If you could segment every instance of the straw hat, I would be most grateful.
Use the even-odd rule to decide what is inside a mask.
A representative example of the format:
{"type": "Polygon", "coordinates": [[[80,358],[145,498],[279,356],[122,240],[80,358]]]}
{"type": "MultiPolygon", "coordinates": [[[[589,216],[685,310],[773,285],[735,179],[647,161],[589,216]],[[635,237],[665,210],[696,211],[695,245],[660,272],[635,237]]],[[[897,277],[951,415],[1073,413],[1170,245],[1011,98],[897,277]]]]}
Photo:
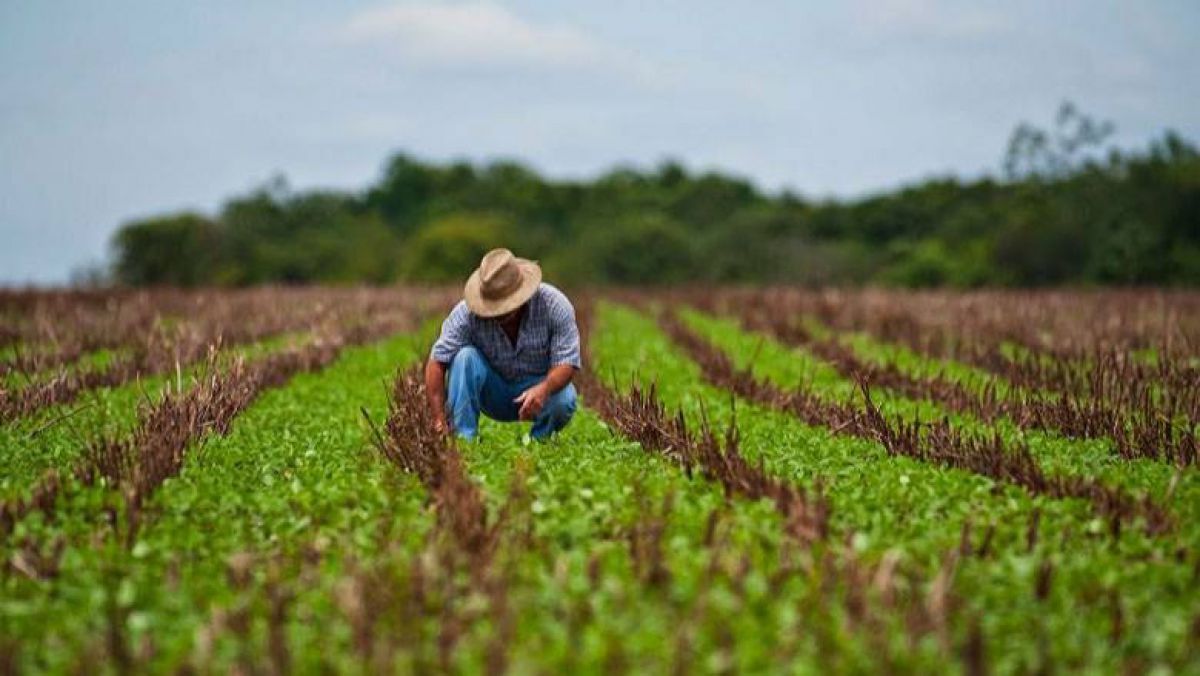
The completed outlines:
{"type": "Polygon", "coordinates": [[[469,309],[476,315],[482,317],[495,317],[515,310],[531,298],[536,291],[542,279],[542,271],[536,262],[515,257],[509,249],[500,248],[489,251],[482,259],[479,268],[471,274],[464,287],[464,296],[469,309]]]}

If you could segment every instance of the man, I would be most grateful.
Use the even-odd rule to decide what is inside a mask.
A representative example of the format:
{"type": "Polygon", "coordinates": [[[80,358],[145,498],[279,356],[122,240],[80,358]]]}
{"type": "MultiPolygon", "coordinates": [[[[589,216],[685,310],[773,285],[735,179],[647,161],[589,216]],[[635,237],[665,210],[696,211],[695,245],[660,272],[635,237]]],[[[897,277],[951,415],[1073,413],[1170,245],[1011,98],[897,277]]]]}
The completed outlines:
{"type": "Polygon", "coordinates": [[[464,287],[464,296],[447,317],[426,365],[425,380],[428,402],[439,430],[448,431],[447,411],[452,419],[454,433],[465,439],[476,438],[480,412],[498,421],[532,421],[531,437],[542,441],[566,427],[576,408],[576,391],[570,380],[581,366],[579,333],[573,308],[566,296],[553,286],[541,282],[543,272],[535,262],[517,258],[508,249],[495,249],[487,253],[464,287]]]}

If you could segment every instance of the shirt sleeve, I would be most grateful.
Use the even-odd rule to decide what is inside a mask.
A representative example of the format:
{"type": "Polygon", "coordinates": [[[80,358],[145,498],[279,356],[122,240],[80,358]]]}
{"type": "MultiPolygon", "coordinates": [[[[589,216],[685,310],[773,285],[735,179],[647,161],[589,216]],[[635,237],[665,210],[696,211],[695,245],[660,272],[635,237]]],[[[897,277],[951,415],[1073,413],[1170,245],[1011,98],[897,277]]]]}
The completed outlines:
{"type": "Polygon", "coordinates": [[[470,337],[469,312],[464,301],[460,301],[449,314],[442,324],[441,333],[431,349],[430,358],[440,363],[449,364],[461,348],[470,344],[470,337]]]}
{"type": "Polygon", "coordinates": [[[548,305],[548,314],[550,325],[550,366],[569,365],[577,369],[582,368],[579,330],[576,321],[574,308],[566,296],[557,290],[553,290],[548,305]]]}

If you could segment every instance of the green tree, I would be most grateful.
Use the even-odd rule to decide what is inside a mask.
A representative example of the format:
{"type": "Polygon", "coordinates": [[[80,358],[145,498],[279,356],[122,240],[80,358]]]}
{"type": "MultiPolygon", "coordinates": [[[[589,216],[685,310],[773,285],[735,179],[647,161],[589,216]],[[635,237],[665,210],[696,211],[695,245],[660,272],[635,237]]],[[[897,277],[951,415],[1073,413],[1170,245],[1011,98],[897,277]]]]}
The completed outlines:
{"type": "Polygon", "coordinates": [[[402,272],[405,279],[412,280],[443,282],[461,281],[476,267],[485,253],[492,248],[510,246],[512,229],[507,220],[494,214],[460,213],[441,218],[423,228],[408,242],[403,255],[402,272]]]}
{"type": "Polygon", "coordinates": [[[523,255],[544,260],[552,279],[581,283],[774,282],[813,284],[879,283],[897,285],[1196,284],[1200,274],[1200,153],[1178,135],[1169,132],[1143,149],[1104,148],[1113,128],[1066,104],[1047,130],[1020,124],[1011,138],[1002,178],[937,178],[856,199],[811,201],[789,192],[767,196],[746,180],[717,172],[695,173],[673,160],[648,170],[622,165],[592,180],[554,181],[515,161],[428,163],[402,153],[391,156],[379,180],[362,192],[293,191],[282,177],[228,201],[214,218],[191,214],[158,217],[127,223],[113,239],[113,278],[128,284],[384,283],[399,278],[415,281],[457,281],[493,246],[508,246],[523,255]]]}
{"type": "Polygon", "coordinates": [[[130,222],[121,227],[113,241],[115,256],[114,272],[118,282],[132,286],[153,285],[193,286],[211,283],[217,259],[221,233],[217,224],[198,214],[184,213],[130,222]]]}
{"type": "Polygon", "coordinates": [[[697,278],[692,240],[682,226],[662,215],[650,214],[642,215],[634,214],[614,222],[595,225],[587,230],[575,246],[562,256],[553,261],[551,267],[561,278],[574,282],[594,282],[616,284],[670,284],[697,278]]]}

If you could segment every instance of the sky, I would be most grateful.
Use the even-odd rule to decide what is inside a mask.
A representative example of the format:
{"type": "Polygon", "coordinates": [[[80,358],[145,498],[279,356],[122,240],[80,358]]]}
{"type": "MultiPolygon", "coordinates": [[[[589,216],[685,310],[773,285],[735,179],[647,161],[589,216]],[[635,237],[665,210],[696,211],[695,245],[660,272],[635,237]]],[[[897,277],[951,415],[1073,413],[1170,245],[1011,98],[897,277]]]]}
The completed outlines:
{"type": "Polygon", "coordinates": [[[224,200],[284,174],[293,188],[362,189],[376,179],[388,155],[401,150],[430,161],[516,159],[551,177],[588,178],[620,165],[651,167],[671,157],[696,170],[717,169],[749,178],[768,191],[788,188],[808,197],[857,197],[937,175],[972,177],[999,170],[1008,135],[1021,120],[1047,126],[1064,99],[1117,126],[1117,145],[1140,148],[1168,127],[1200,142],[1200,1],[1018,0],[972,2],[941,0],[758,0],[748,3],[701,0],[513,1],[322,1],[4,0],[0,8],[0,285],[64,283],[78,266],[105,262],[112,233],[126,220],[181,210],[217,211],[224,200]]]}

